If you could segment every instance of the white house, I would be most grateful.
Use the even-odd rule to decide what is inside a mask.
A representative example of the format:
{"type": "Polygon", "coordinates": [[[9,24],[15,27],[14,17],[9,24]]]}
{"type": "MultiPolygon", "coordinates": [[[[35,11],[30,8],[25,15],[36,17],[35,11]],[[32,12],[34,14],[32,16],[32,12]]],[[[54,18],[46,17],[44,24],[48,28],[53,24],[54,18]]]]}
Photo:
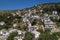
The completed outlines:
{"type": "Polygon", "coordinates": [[[49,19],[50,18],[48,14],[46,12],[44,15],[44,20],[49,19]]]}
{"type": "Polygon", "coordinates": [[[37,12],[35,8],[34,10],[31,11],[34,13],[36,13],[37,12]]]}
{"type": "Polygon", "coordinates": [[[15,39],[13,40],[21,40],[23,39],[19,36],[17,36],[13,38],[15,39]]]}
{"type": "Polygon", "coordinates": [[[0,31],[1,36],[2,35],[5,36],[9,36],[9,32],[7,30],[3,29],[0,31]]]}
{"type": "Polygon", "coordinates": [[[16,22],[14,25],[13,23],[13,27],[16,27],[17,26],[16,22]]]}
{"type": "Polygon", "coordinates": [[[6,17],[9,18],[10,18],[10,16],[6,17]]]}
{"type": "Polygon", "coordinates": [[[31,16],[31,18],[35,19],[39,19],[41,18],[37,15],[33,15],[35,16],[31,16]]]}
{"type": "Polygon", "coordinates": [[[46,17],[50,16],[46,13],[43,15],[46,17]]]}
{"type": "Polygon", "coordinates": [[[39,28],[35,25],[33,26],[28,26],[28,31],[30,32],[35,30],[35,31],[39,28]]]}
{"type": "Polygon", "coordinates": [[[21,33],[23,32],[21,30],[17,30],[19,36],[21,33]]]}
{"type": "Polygon", "coordinates": [[[11,33],[17,31],[17,29],[10,28],[9,30],[8,28],[9,33],[11,33]]]}
{"type": "Polygon", "coordinates": [[[43,13],[41,12],[43,12],[42,8],[40,11],[42,15],[43,13]]]}
{"type": "Polygon", "coordinates": [[[43,12],[42,8],[40,11],[41,12],[43,12]]]}
{"type": "Polygon", "coordinates": [[[36,31],[32,31],[31,34],[32,32],[33,38],[39,38],[40,33],[36,31]]]}
{"type": "Polygon", "coordinates": [[[23,18],[23,22],[28,22],[29,20],[27,18],[23,18]]]}
{"type": "Polygon", "coordinates": [[[14,13],[10,13],[14,16],[16,16],[16,14],[14,13]]]}
{"type": "Polygon", "coordinates": [[[49,19],[45,19],[44,22],[44,24],[45,28],[52,29],[56,28],[55,27],[54,23],[49,19]]]}
{"type": "Polygon", "coordinates": [[[25,31],[17,30],[18,34],[21,40],[22,39],[23,39],[25,35],[26,32],[25,31]]]}
{"type": "Polygon", "coordinates": [[[53,16],[58,16],[57,11],[53,11],[53,15],[52,13],[53,16]]]}
{"type": "Polygon", "coordinates": [[[29,18],[32,13],[32,11],[31,10],[27,10],[29,11],[28,16],[29,18]]]}
{"type": "Polygon", "coordinates": [[[6,36],[0,36],[0,40],[5,40],[9,37],[6,36]]]}
{"type": "Polygon", "coordinates": [[[57,14],[57,11],[53,11],[53,14],[57,14]]]}
{"type": "Polygon", "coordinates": [[[20,15],[21,12],[19,10],[15,13],[18,15],[20,15]]]}
{"type": "Polygon", "coordinates": [[[2,21],[1,20],[0,25],[4,25],[6,23],[2,21]]]}

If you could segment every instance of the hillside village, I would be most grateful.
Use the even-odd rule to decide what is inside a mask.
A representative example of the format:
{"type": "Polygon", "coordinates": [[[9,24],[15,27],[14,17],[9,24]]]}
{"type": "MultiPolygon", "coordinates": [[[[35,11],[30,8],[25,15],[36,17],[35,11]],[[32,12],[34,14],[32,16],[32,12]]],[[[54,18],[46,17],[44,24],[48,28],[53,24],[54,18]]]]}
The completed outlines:
{"type": "Polygon", "coordinates": [[[56,8],[56,4],[48,4],[48,5],[46,4],[46,6],[40,5],[40,6],[34,6],[31,10],[29,7],[28,9],[24,9],[24,10],[16,10],[16,11],[10,12],[9,11],[5,13],[3,11],[0,12],[0,40],[60,40],[60,13],[59,13],[59,10],[58,10],[59,8],[56,8]],[[43,8],[46,7],[46,8],[43,8]],[[50,7],[52,7],[50,8],[50,7]],[[43,7],[42,7],[43,6],[43,7]],[[49,7],[48,6],[49,6],[49,7]],[[48,8],[47,7],[48,7],[48,8]]]}

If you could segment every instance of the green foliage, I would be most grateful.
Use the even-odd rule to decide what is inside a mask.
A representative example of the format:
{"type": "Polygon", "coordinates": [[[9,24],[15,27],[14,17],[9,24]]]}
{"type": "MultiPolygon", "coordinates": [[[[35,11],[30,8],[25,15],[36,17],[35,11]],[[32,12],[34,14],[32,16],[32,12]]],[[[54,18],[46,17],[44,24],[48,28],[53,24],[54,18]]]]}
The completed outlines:
{"type": "Polygon", "coordinates": [[[42,30],[44,29],[38,29],[37,31],[41,33],[45,32],[42,30]]]}
{"type": "Polygon", "coordinates": [[[60,26],[60,22],[56,22],[56,24],[59,28],[60,26]]]}
{"type": "Polygon", "coordinates": [[[42,33],[42,35],[41,33],[38,40],[58,40],[57,36],[46,33],[42,33]]]}
{"type": "Polygon", "coordinates": [[[35,25],[37,23],[35,18],[32,22],[32,25],[35,25]]]}
{"type": "Polygon", "coordinates": [[[43,22],[40,20],[38,20],[38,24],[41,25],[43,25],[43,22]]]}
{"type": "Polygon", "coordinates": [[[0,14],[0,21],[4,21],[5,23],[6,24],[2,26],[0,25],[1,26],[0,29],[8,29],[12,27],[12,24],[13,26],[14,20],[15,19],[17,19],[17,21],[15,21],[16,22],[21,22],[22,21],[22,17],[21,16],[17,16],[16,14],[15,18],[11,13],[3,13],[5,14],[0,14]],[[8,19],[8,17],[9,17],[9,18],[8,19]]]}
{"type": "Polygon", "coordinates": [[[49,29],[45,29],[44,33],[46,34],[50,34],[51,30],[49,29]]]}
{"type": "Polygon", "coordinates": [[[27,26],[17,26],[16,29],[26,31],[27,26]]]}
{"type": "Polygon", "coordinates": [[[24,39],[22,40],[32,40],[32,37],[30,32],[27,32],[25,35],[24,39]]]}
{"type": "Polygon", "coordinates": [[[50,17],[50,19],[54,22],[60,22],[60,18],[59,20],[58,17],[52,18],[54,17],[50,17]]]}
{"type": "Polygon", "coordinates": [[[37,31],[41,33],[38,39],[39,40],[58,40],[57,36],[55,35],[57,34],[50,34],[50,30],[48,29],[47,29],[44,31],[39,29],[39,30],[37,31]]]}
{"type": "Polygon", "coordinates": [[[49,34],[50,34],[51,30],[50,32],[50,29],[45,29],[45,31],[42,30],[44,29],[38,29],[37,31],[41,33],[42,35],[42,33],[49,34]]]}
{"type": "Polygon", "coordinates": [[[8,38],[6,39],[9,40],[14,40],[14,37],[18,35],[18,32],[12,32],[8,38]]]}
{"type": "MultiPolygon", "coordinates": [[[[60,32],[55,32],[51,34],[50,35],[50,30],[48,29],[46,30],[40,34],[39,39],[37,40],[58,40],[59,37],[60,39],[60,32]]],[[[41,32],[41,31],[40,30],[40,32],[41,32]]]]}
{"type": "Polygon", "coordinates": [[[54,32],[53,35],[58,36],[56,37],[60,38],[60,32],[54,32]]]}

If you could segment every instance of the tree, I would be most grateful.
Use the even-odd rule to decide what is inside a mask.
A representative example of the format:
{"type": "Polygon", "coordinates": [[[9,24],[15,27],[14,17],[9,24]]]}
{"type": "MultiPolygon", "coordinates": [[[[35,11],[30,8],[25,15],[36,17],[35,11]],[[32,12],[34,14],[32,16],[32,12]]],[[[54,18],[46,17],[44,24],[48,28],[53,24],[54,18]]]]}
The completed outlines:
{"type": "Polygon", "coordinates": [[[44,33],[42,35],[41,33],[38,40],[58,40],[57,36],[56,36],[52,34],[53,35],[44,33]]]}
{"type": "Polygon", "coordinates": [[[18,35],[18,32],[12,32],[8,38],[6,39],[9,40],[14,40],[14,37],[18,35]]]}
{"type": "Polygon", "coordinates": [[[34,19],[33,18],[32,25],[32,26],[36,24],[37,22],[36,21],[38,20],[34,19]]]}
{"type": "Polygon", "coordinates": [[[45,32],[42,30],[44,29],[38,29],[37,31],[41,33],[45,32]]]}
{"type": "Polygon", "coordinates": [[[22,40],[32,40],[32,36],[30,32],[27,32],[25,35],[24,39],[22,40]]]}
{"type": "Polygon", "coordinates": [[[47,29],[41,33],[38,39],[39,40],[58,40],[57,36],[55,35],[57,34],[50,34],[50,30],[48,29],[47,29]]]}
{"type": "Polygon", "coordinates": [[[60,26],[60,22],[56,22],[56,24],[59,28],[60,26]]]}
{"type": "Polygon", "coordinates": [[[54,32],[53,35],[58,36],[59,39],[60,37],[60,32],[54,32]]]}

